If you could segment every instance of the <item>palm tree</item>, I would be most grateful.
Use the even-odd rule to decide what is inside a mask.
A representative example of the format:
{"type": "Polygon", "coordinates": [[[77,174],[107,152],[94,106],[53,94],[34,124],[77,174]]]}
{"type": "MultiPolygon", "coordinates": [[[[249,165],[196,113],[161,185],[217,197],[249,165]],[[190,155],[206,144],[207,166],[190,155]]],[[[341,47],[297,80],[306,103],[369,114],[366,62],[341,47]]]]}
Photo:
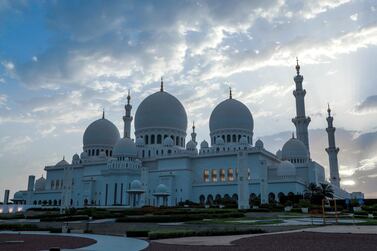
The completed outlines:
{"type": "Polygon", "coordinates": [[[323,199],[329,198],[333,198],[334,196],[334,191],[331,185],[326,183],[320,183],[320,185],[318,187],[318,195],[323,199]]]}
{"type": "Polygon", "coordinates": [[[305,197],[309,198],[311,200],[314,195],[318,193],[319,187],[314,183],[309,183],[304,192],[305,193],[305,197]]]}

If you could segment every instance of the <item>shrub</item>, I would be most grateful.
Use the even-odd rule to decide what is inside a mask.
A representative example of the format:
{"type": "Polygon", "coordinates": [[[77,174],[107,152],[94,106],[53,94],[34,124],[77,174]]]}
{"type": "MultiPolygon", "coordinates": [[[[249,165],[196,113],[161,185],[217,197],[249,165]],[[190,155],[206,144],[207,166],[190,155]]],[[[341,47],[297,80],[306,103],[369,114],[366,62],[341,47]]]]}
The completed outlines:
{"type": "Polygon", "coordinates": [[[126,232],[126,236],[129,237],[148,237],[149,231],[150,230],[129,230],[127,231],[126,232]]]}
{"type": "Polygon", "coordinates": [[[302,208],[307,208],[311,207],[311,204],[309,200],[303,199],[299,201],[298,205],[302,208]]]}
{"type": "Polygon", "coordinates": [[[41,218],[40,221],[44,222],[48,222],[59,221],[57,222],[66,221],[76,221],[85,220],[89,220],[89,216],[85,215],[68,215],[64,216],[54,216],[41,218]]]}
{"type": "Polygon", "coordinates": [[[215,214],[188,214],[166,215],[148,215],[137,217],[138,216],[133,217],[127,216],[119,218],[117,218],[116,222],[181,222],[199,220],[215,218],[237,218],[244,217],[244,214],[240,212],[231,212],[233,213],[215,214]]]}
{"type": "Polygon", "coordinates": [[[149,239],[153,239],[174,238],[182,237],[195,236],[215,236],[228,235],[247,234],[251,234],[262,233],[266,232],[260,229],[231,229],[213,230],[209,229],[211,230],[200,230],[196,231],[192,230],[187,230],[165,231],[153,231],[149,232],[149,239]]]}
{"type": "Polygon", "coordinates": [[[301,208],[292,208],[291,211],[293,213],[302,213],[302,212],[301,208]]]}

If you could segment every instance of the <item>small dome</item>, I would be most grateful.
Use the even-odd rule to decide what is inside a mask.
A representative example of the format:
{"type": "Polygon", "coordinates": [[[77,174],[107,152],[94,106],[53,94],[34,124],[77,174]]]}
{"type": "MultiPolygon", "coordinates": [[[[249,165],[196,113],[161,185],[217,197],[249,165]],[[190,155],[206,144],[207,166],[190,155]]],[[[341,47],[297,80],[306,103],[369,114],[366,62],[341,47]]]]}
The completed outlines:
{"type": "Polygon", "coordinates": [[[244,136],[242,136],[239,141],[240,144],[243,145],[247,145],[248,143],[248,141],[246,137],[244,136]]]}
{"type": "Polygon", "coordinates": [[[288,160],[294,158],[308,158],[309,156],[308,150],[307,149],[303,142],[295,138],[291,138],[285,143],[282,149],[282,159],[284,160],[288,160]]]}
{"type": "Polygon", "coordinates": [[[264,148],[264,144],[262,140],[258,139],[255,143],[255,147],[259,149],[263,149],[264,148]]]}
{"type": "Polygon", "coordinates": [[[296,173],[296,169],[294,165],[289,161],[285,160],[287,161],[282,161],[279,165],[277,169],[277,175],[280,176],[294,176],[296,173]]]}
{"type": "Polygon", "coordinates": [[[60,161],[54,166],[65,166],[70,164],[63,158],[64,159],[60,161]]]}
{"type": "Polygon", "coordinates": [[[143,129],[157,128],[161,128],[176,129],[184,133],[186,132],[187,126],[187,117],[186,112],[183,106],[179,100],[170,94],[164,91],[159,91],[149,96],[142,101],[137,110],[135,116],[135,133],[143,129]]]}
{"type": "Polygon", "coordinates": [[[81,159],[86,159],[88,157],[88,153],[86,152],[82,152],[80,155],[81,159]]]}
{"type": "Polygon", "coordinates": [[[217,105],[211,114],[209,124],[211,134],[218,130],[231,129],[235,129],[248,130],[252,135],[254,124],[252,115],[249,109],[241,102],[235,99],[230,98],[224,101],[217,105]]]}
{"type": "Polygon", "coordinates": [[[78,154],[76,153],[75,153],[72,158],[73,161],[80,160],[80,158],[78,154]]]}
{"type": "Polygon", "coordinates": [[[117,142],[119,140],[120,136],[119,132],[117,128],[113,123],[108,120],[104,118],[95,121],[90,124],[85,131],[83,137],[83,143],[84,147],[93,146],[110,146],[110,147],[114,146],[117,142]]]}
{"type": "Polygon", "coordinates": [[[144,142],[143,138],[139,137],[136,139],[136,146],[139,147],[144,147],[144,142]]]}
{"type": "Polygon", "coordinates": [[[35,185],[35,190],[37,191],[41,191],[45,190],[46,183],[46,179],[42,176],[42,177],[36,180],[35,185]]]}
{"type": "Polygon", "coordinates": [[[203,140],[200,145],[201,150],[202,149],[210,147],[209,146],[208,142],[205,140],[203,140]]]}
{"type": "Polygon", "coordinates": [[[194,141],[190,140],[186,145],[186,149],[189,150],[196,150],[196,143],[194,141]]]}
{"type": "Polygon", "coordinates": [[[116,157],[137,157],[137,149],[135,144],[131,139],[126,137],[127,138],[121,138],[116,144],[113,149],[113,156],[116,157]]]}
{"type": "Polygon", "coordinates": [[[163,184],[159,184],[156,189],[156,193],[163,194],[167,194],[168,192],[168,188],[163,184]]]}
{"type": "Polygon", "coordinates": [[[174,144],[174,142],[172,138],[170,137],[166,137],[163,142],[163,146],[168,147],[172,147],[174,144]]]}
{"type": "Polygon", "coordinates": [[[134,180],[132,181],[130,186],[131,190],[142,190],[142,183],[138,180],[134,180]]]}
{"type": "Polygon", "coordinates": [[[217,145],[223,145],[224,144],[224,140],[220,137],[217,137],[215,143],[217,145]]]}
{"type": "Polygon", "coordinates": [[[20,191],[19,191],[15,193],[13,197],[15,198],[13,199],[22,199],[23,197],[23,193],[20,191]]]}
{"type": "Polygon", "coordinates": [[[276,155],[278,159],[282,159],[282,151],[279,149],[276,153],[276,155]]]}
{"type": "Polygon", "coordinates": [[[80,158],[78,154],[77,153],[73,155],[72,160],[72,164],[78,164],[80,162],[80,158]]]}

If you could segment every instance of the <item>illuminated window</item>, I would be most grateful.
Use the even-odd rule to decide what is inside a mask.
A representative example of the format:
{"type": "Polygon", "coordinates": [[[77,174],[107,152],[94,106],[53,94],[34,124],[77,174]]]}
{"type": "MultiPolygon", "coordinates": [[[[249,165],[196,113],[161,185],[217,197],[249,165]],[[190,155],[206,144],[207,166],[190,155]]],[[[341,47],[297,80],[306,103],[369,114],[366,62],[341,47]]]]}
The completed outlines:
{"type": "Polygon", "coordinates": [[[209,182],[209,171],[208,170],[204,170],[203,176],[204,182],[209,182]]]}
{"type": "Polygon", "coordinates": [[[223,182],[225,181],[225,171],[226,170],[222,169],[220,171],[220,181],[223,182]]]}
{"type": "Polygon", "coordinates": [[[228,168],[228,176],[227,174],[228,178],[228,181],[234,181],[233,170],[232,168],[228,168]]]}
{"type": "Polygon", "coordinates": [[[217,182],[218,178],[217,180],[217,170],[215,169],[213,169],[211,174],[212,182],[217,182]]]}

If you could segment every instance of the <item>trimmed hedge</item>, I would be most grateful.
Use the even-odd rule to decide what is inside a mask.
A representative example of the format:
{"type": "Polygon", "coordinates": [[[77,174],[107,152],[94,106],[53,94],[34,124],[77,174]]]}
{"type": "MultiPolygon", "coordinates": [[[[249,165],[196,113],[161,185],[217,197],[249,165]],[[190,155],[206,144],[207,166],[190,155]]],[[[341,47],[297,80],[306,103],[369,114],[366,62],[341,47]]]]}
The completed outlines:
{"type": "Polygon", "coordinates": [[[49,227],[45,228],[41,228],[36,225],[30,224],[0,224],[0,230],[17,231],[49,231],[52,233],[61,233],[61,229],[59,228],[55,228],[49,227]]]}
{"type": "Polygon", "coordinates": [[[239,212],[232,212],[234,213],[214,214],[194,214],[172,215],[147,215],[139,217],[129,217],[129,216],[118,218],[115,220],[118,222],[181,222],[199,220],[217,218],[239,218],[244,217],[244,214],[239,212]]]}
{"type": "Polygon", "coordinates": [[[147,234],[149,234],[149,230],[129,230],[127,231],[126,232],[126,236],[129,237],[146,237],[150,236],[147,234]]]}
{"type": "Polygon", "coordinates": [[[67,221],[74,221],[89,220],[89,216],[85,215],[74,215],[72,216],[57,216],[45,217],[40,219],[41,222],[51,222],[58,221],[56,222],[67,221]]]}
{"type": "Polygon", "coordinates": [[[153,231],[149,232],[149,239],[154,240],[152,239],[174,238],[184,237],[195,236],[215,236],[230,235],[251,234],[265,233],[266,232],[261,229],[225,229],[221,230],[201,230],[197,231],[191,230],[187,230],[165,231],[153,231]]]}

